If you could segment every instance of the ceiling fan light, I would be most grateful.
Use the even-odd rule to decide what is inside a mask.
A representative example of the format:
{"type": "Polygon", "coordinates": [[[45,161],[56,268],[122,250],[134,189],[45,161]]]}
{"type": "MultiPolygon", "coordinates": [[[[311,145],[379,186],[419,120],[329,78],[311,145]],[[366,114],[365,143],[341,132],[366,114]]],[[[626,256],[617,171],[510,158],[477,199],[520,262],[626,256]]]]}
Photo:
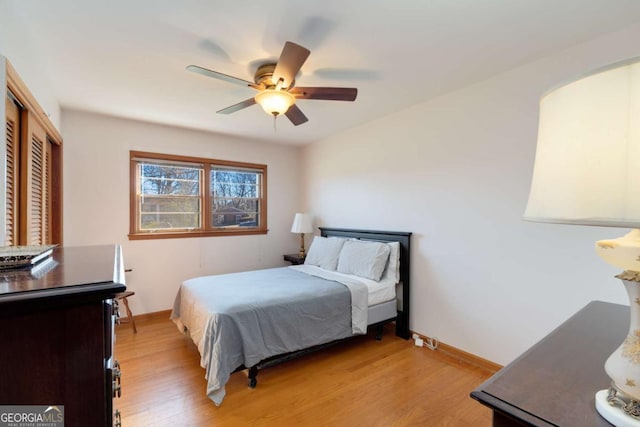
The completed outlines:
{"type": "Polygon", "coordinates": [[[280,115],[286,113],[289,108],[295,103],[295,97],[287,91],[282,90],[266,89],[257,94],[254,99],[269,115],[280,115]]]}

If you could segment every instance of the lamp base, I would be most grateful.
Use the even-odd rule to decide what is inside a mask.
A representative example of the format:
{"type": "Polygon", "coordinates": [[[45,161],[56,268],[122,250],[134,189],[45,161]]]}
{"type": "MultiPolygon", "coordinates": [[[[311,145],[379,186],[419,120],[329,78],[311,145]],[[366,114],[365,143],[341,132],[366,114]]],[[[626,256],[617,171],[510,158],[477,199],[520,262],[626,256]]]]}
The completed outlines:
{"type": "Polygon", "coordinates": [[[633,416],[628,413],[626,408],[631,411],[638,411],[639,407],[639,403],[632,400],[629,403],[619,397],[614,389],[611,389],[598,391],[595,396],[595,405],[598,413],[610,423],[617,427],[640,427],[640,419],[633,416]],[[624,407],[616,406],[612,399],[613,399],[624,407]]]}
{"type": "Polygon", "coordinates": [[[306,256],[304,240],[304,233],[300,233],[301,239],[301,246],[299,252],[299,257],[300,259],[304,259],[306,256]]]}

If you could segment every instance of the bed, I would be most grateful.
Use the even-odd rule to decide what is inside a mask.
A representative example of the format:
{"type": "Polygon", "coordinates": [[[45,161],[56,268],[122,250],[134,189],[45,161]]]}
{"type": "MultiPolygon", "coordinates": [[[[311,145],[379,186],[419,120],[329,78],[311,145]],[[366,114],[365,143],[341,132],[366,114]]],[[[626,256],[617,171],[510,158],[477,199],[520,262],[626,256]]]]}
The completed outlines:
{"type": "Polygon", "coordinates": [[[219,406],[225,395],[225,384],[233,372],[248,369],[249,387],[256,387],[258,370],[354,336],[366,333],[369,327],[376,327],[376,338],[381,339],[383,325],[395,320],[396,336],[409,339],[410,271],[410,233],[332,228],[320,227],[320,237],[314,238],[304,265],[277,268],[194,278],[183,282],[176,297],[171,317],[181,331],[192,338],[201,356],[200,364],[206,370],[207,396],[219,406]]]}

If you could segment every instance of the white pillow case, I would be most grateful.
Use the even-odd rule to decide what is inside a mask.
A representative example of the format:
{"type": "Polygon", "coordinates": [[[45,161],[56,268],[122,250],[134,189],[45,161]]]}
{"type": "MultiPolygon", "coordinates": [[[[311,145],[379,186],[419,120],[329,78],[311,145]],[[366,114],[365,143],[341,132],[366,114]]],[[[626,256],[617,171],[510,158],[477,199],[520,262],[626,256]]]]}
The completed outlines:
{"type": "Polygon", "coordinates": [[[399,242],[390,242],[386,244],[390,247],[390,252],[389,259],[382,276],[383,281],[390,280],[394,283],[399,283],[400,280],[399,265],[400,245],[399,242]]]}
{"type": "Polygon", "coordinates": [[[344,244],[340,253],[336,271],[347,274],[352,274],[373,280],[379,281],[388,261],[390,252],[390,246],[384,243],[370,241],[348,240],[344,244]]]}
{"type": "Polygon", "coordinates": [[[327,270],[335,271],[337,267],[339,256],[346,239],[340,238],[327,238],[319,236],[315,236],[307,254],[304,264],[309,265],[314,265],[327,270]]]}

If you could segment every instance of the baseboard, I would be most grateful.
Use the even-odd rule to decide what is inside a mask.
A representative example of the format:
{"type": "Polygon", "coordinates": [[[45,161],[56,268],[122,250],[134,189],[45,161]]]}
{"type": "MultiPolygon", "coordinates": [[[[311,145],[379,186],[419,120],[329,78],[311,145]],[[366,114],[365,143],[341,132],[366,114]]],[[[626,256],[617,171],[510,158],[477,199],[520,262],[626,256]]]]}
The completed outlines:
{"type": "MultiPolygon", "coordinates": [[[[437,349],[434,351],[439,351],[459,360],[486,370],[492,373],[495,373],[504,367],[503,366],[478,356],[442,342],[438,342],[437,349]]],[[[431,338],[412,331],[411,330],[411,335],[415,334],[419,336],[425,343],[438,341],[431,338]]]]}
{"type": "Polygon", "coordinates": [[[133,316],[135,322],[158,319],[163,320],[169,320],[171,312],[171,310],[161,310],[163,311],[152,312],[133,316]]]}

